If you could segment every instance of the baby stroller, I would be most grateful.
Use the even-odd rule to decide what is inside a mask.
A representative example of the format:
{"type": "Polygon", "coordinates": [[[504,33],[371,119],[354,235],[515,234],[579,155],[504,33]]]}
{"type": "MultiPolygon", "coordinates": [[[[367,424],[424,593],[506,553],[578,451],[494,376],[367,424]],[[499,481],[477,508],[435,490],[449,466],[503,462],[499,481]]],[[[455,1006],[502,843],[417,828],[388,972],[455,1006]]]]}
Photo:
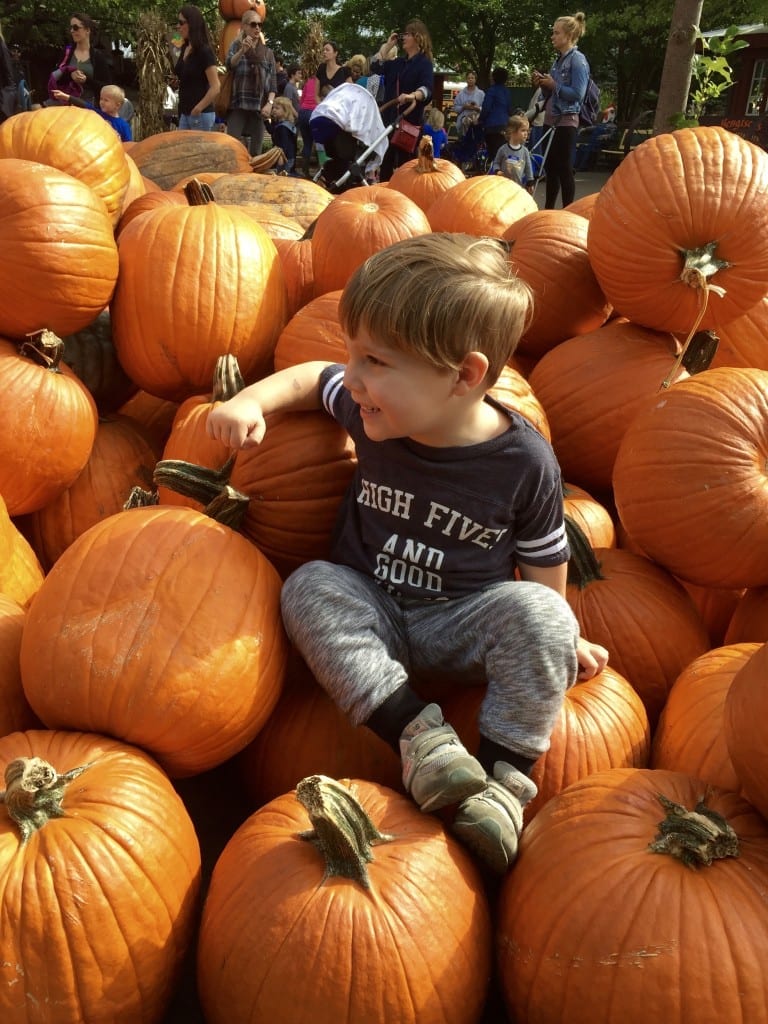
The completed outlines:
{"type": "Polygon", "coordinates": [[[453,161],[468,175],[483,174],[488,170],[492,158],[488,154],[484,131],[476,121],[468,126],[466,132],[451,146],[450,155],[453,161]]]}
{"type": "Polygon", "coordinates": [[[335,88],[315,107],[310,117],[310,128],[314,142],[323,147],[327,157],[314,179],[336,195],[350,188],[368,184],[367,177],[372,177],[380,165],[388,147],[388,138],[393,126],[385,127],[375,100],[367,89],[353,83],[345,83],[335,88]]]}

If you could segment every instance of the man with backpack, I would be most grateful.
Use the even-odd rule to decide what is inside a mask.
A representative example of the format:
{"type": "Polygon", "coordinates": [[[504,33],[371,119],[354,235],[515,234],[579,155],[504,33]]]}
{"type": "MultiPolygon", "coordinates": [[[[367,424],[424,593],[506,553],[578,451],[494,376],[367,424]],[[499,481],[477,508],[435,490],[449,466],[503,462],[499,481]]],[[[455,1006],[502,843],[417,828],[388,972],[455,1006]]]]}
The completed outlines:
{"type": "Polygon", "coordinates": [[[556,19],[553,25],[551,40],[559,54],[548,74],[536,71],[532,75],[533,86],[540,87],[547,96],[544,124],[553,131],[547,144],[544,168],[546,175],[545,209],[554,209],[558,194],[562,194],[562,205],[566,208],[575,198],[575,183],[573,163],[577,133],[580,126],[580,113],[584,107],[584,116],[591,116],[591,106],[594,102],[594,89],[587,105],[586,100],[591,79],[588,62],[576,44],[585,31],[586,21],[583,11],[570,16],[562,16],[556,19]]]}

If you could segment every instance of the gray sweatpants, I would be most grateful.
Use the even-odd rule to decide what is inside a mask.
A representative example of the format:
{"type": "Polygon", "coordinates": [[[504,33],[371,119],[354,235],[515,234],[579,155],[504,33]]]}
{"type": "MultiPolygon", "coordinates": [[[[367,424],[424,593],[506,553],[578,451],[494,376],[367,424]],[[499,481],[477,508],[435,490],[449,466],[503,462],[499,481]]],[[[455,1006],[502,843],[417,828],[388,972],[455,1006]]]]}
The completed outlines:
{"type": "Polygon", "coordinates": [[[575,682],[577,671],[576,644],[580,630],[567,602],[550,588],[531,582],[505,582],[460,599],[402,605],[372,580],[351,568],[316,560],[300,567],[284,583],[281,602],[286,632],[320,684],[356,726],[363,723],[397,689],[407,682],[417,688],[420,679],[456,680],[458,685],[488,685],[478,718],[479,734],[524,757],[536,760],[547,748],[567,688],[575,682]]]}

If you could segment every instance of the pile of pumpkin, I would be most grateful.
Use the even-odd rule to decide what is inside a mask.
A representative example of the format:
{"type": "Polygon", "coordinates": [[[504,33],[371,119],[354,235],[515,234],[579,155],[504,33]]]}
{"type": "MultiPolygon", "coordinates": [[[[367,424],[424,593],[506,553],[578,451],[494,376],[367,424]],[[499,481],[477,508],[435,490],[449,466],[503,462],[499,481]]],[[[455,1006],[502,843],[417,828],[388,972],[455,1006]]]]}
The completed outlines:
{"type": "MultiPolygon", "coordinates": [[[[600,194],[563,211],[539,211],[528,193],[501,177],[471,178],[423,150],[388,183],[333,196],[312,182],[253,173],[243,146],[224,135],[177,131],[122,147],[105,122],[87,110],[50,108],[13,117],[0,128],[0,426],[0,761],[6,777],[0,819],[0,1015],[5,1024],[161,1021],[177,988],[182,961],[195,948],[200,1001],[209,1024],[261,1021],[461,1023],[480,1021],[494,975],[514,1024],[757,1021],[768,1020],[768,753],[762,724],[768,700],[768,155],[719,128],[689,129],[650,140],[625,159],[600,194]],[[434,230],[493,235],[508,244],[510,264],[536,293],[536,316],[494,392],[549,436],[562,466],[572,548],[567,595],[587,637],[610,648],[610,668],[569,691],[549,751],[534,768],[540,795],[528,809],[519,861],[500,885],[485,876],[435,817],[420,814],[401,791],[397,757],[369,732],[352,729],[289,649],[278,614],[281,578],[302,562],[326,554],[335,513],[355,465],[348,437],[323,414],[273,415],[263,445],[232,456],[204,436],[209,406],[267,372],[309,359],[344,359],[336,304],[346,280],[365,256],[404,237],[434,230]],[[223,766],[234,768],[247,801],[247,821],[224,840],[202,910],[199,832],[177,791],[223,766]]],[[[431,693],[471,747],[481,692],[444,692],[436,679],[431,693]]]]}

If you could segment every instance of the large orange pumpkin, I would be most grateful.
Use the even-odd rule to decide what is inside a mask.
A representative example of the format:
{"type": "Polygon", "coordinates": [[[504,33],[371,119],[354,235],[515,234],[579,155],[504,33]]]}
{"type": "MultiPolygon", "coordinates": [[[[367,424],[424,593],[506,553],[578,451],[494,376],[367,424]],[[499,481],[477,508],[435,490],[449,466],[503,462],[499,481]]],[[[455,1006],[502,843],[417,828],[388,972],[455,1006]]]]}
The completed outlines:
{"type": "Polygon", "coordinates": [[[747,589],[741,596],[734,609],[725,634],[725,642],[729,644],[748,642],[768,642],[768,586],[747,589]]]}
{"type": "Polygon", "coordinates": [[[292,316],[279,336],[274,355],[274,367],[276,371],[305,362],[317,360],[344,363],[347,357],[345,338],[340,322],[338,311],[341,290],[336,290],[317,297],[308,302],[292,316]]]}
{"type": "Polygon", "coordinates": [[[97,427],[97,416],[95,404],[89,392],[61,360],[64,345],[50,332],[41,332],[42,336],[30,339],[18,346],[0,337],[0,378],[4,398],[0,406],[0,434],[5,440],[4,456],[0,461],[0,491],[12,516],[40,509],[66,490],[83,470],[91,454],[97,427]]]}
{"type": "Polygon", "coordinates": [[[768,488],[766,484],[766,461],[768,457],[768,370],[724,367],[706,370],[665,390],[631,421],[622,438],[614,464],[613,484],[617,510],[629,534],[649,556],[679,577],[697,584],[728,588],[768,585],[768,488]]]}
{"type": "Polygon", "coordinates": [[[765,342],[768,335],[768,294],[763,299],[741,316],[718,329],[719,344],[710,367],[725,366],[744,366],[768,370],[768,347],[765,342]]]}
{"type": "Polygon", "coordinates": [[[375,185],[370,187],[353,189],[336,197],[318,216],[312,233],[312,245],[315,291],[316,295],[343,288],[353,273],[368,257],[398,241],[431,232],[430,224],[422,210],[408,197],[383,185],[375,185]]]}
{"type": "MultiPolygon", "coordinates": [[[[11,158],[2,159],[2,188],[0,192],[0,293],[4,298],[0,306],[0,334],[21,338],[34,331],[47,328],[62,336],[78,331],[92,322],[110,301],[118,275],[118,257],[111,221],[104,204],[88,185],[64,172],[40,163],[11,158]]],[[[13,118],[5,122],[5,126],[26,118],[13,118]]]]}
{"type": "Polygon", "coordinates": [[[0,738],[0,769],[5,773],[5,805],[0,812],[0,911],[3,922],[0,964],[0,1018],[6,1024],[52,1021],[63,1024],[103,1021],[161,1022],[169,1003],[196,923],[200,872],[200,850],[192,822],[165,774],[144,752],[100,735],[40,731],[15,732],[0,738]]]}
{"type": "Polygon", "coordinates": [[[531,287],[534,297],[533,316],[519,344],[520,351],[538,358],[564,340],[596,330],[604,323],[610,314],[611,308],[596,280],[587,255],[588,222],[584,218],[564,210],[537,210],[517,220],[502,235],[510,247],[509,261],[517,275],[531,287]]]}
{"type": "Polygon", "coordinates": [[[36,162],[58,169],[82,181],[104,202],[112,223],[116,224],[122,212],[124,200],[130,184],[131,172],[121,141],[112,127],[100,116],[93,111],[76,107],[55,105],[28,112],[29,116],[22,118],[9,118],[0,127],[0,159],[9,157],[36,162]]]}
{"type": "Polygon", "coordinates": [[[28,541],[19,530],[9,515],[6,504],[0,491],[0,593],[22,606],[26,606],[39,588],[44,578],[44,574],[36,555],[28,541]]]}
{"type": "Polygon", "coordinates": [[[438,197],[429,207],[429,222],[433,231],[440,232],[465,233],[477,236],[488,236],[501,238],[512,224],[524,216],[537,210],[536,201],[525,189],[502,175],[472,177],[458,183],[438,197]]]}
{"type": "Polygon", "coordinates": [[[476,1024],[482,1010],[490,969],[490,923],[480,874],[466,853],[433,816],[421,814],[409,798],[365,781],[336,783],[319,775],[301,781],[296,791],[277,798],[252,815],[230,840],[215,867],[204,909],[198,949],[197,978],[205,1018],[211,1024],[239,1024],[285,1020],[287,998],[293,1024],[476,1024]],[[254,908],[258,908],[258,927],[254,927],[254,908]]]}
{"type": "Polygon", "coordinates": [[[199,205],[162,207],[132,221],[119,235],[120,275],[111,310],[114,342],[120,361],[131,378],[143,389],[158,396],[179,401],[208,390],[218,357],[227,354],[235,355],[246,380],[251,381],[271,371],[274,346],[287,318],[287,294],[281,265],[273,243],[259,225],[237,209],[208,202],[199,205]]]}
{"type": "Polygon", "coordinates": [[[88,729],[118,737],[150,751],[173,776],[193,775],[214,767],[245,747],[267,719],[279,695],[287,656],[279,610],[280,582],[273,568],[251,543],[235,531],[192,509],[153,506],[121,512],[91,527],[63,553],[40,587],[25,626],[21,655],[23,687],[34,710],[50,728],[88,729]]]}
{"type": "Polygon", "coordinates": [[[645,1024],[649,1021],[677,1024],[765,1021],[768,1017],[768,978],[763,968],[768,935],[765,901],[768,888],[768,826],[741,797],[682,774],[659,770],[615,769],[578,781],[544,807],[522,835],[518,860],[504,882],[498,913],[498,958],[500,979],[511,1019],[529,1024],[645,1024]],[[731,832],[715,817],[704,828],[693,812],[703,798],[705,814],[721,815],[731,832]],[[675,821],[666,817],[661,798],[680,808],[675,821]],[[701,858],[694,869],[685,863],[686,844],[701,858]]]}
{"type": "Polygon", "coordinates": [[[716,329],[748,311],[764,297],[768,268],[768,153],[722,127],[696,127],[657,135],[632,151],[615,170],[598,195],[589,224],[589,257],[604,293],[620,314],[651,329],[687,333],[699,322],[702,329],[716,329]]]}
{"type": "Polygon", "coordinates": [[[184,131],[157,133],[137,142],[131,147],[130,154],[143,176],[151,180],[162,189],[171,189],[183,178],[210,172],[233,173],[250,170],[250,157],[247,149],[240,140],[221,132],[184,131]]]}
{"type": "Polygon", "coordinates": [[[26,615],[25,610],[11,598],[0,592],[0,737],[15,731],[36,727],[40,724],[30,707],[23,692],[20,668],[20,646],[26,615]]]}
{"type": "Polygon", "coordinates": [[[303,237],[299,239],[272,237],[281,262],[288,295],[288,316],[292,317],[314,297],[314,273],[312,256],[311,239],[303,237]]]}
{"type": "Polygon", "coordinates": [[[764,724],[768,710],[768,688],[765,684],[768,670],[768,643],[759,645],[750,658],[736,673],[725,700],[724,724],[727,747],[738,779],[744,793],[764,817],[768,819],[768,749],[764,741],[764,724]]]}

